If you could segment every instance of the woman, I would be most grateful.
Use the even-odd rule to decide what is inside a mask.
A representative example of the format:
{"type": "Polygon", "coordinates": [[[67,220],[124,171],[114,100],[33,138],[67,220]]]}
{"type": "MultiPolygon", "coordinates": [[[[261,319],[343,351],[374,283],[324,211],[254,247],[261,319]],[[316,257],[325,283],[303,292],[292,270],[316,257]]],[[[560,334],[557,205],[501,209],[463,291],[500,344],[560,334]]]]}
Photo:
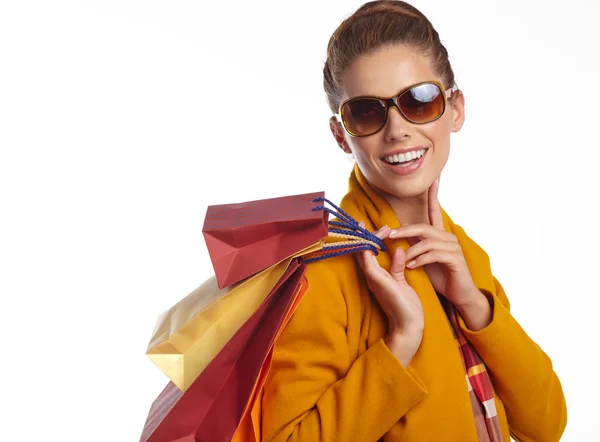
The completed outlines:
{"type": "Polygon", "coordinates": [[[338,146],[357,160],[341,208],[383,239],[388,251],[378,254],[347,255],[307,265],[310,289],[275,346],[272,369],[266,382],[262,404],[262,432],[264,441],[460,441],[509,441],[511,436],[520,441],[558,441],[565,428],[567,416],[564,394],[549,357],[530,339],[510,313],[508,300],[500,283],[492,274],[487,254],[442,210],[437,199],[440,175],[449,156],[451,132],[459,132],[465,119],[463,94],[456,87],[447,52],[431,24],[418,10],[403,1],[369,1],[342,23],[330,39],[324,73],[325,90],[333,115],[329,124],[338,146]]]}

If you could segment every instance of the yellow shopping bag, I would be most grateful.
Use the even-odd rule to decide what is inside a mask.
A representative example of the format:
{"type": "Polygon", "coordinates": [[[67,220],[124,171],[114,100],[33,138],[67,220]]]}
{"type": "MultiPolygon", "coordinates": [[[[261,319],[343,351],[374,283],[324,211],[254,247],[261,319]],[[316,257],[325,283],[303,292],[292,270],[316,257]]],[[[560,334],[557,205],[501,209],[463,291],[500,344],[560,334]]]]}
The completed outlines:
{"type": "Polygon", "coordinates": [[[277,264],[232,286],[220,290],[214,276],[208,280],[174,306],[159,317],[149,345],[146,354],[171,380],[180,390],[185,391],[238,330],[258,308],[281,277],[294,257],[302,256],[322,249],[324,242],[320,241],[313,245],[281,261],[277,264]]]}

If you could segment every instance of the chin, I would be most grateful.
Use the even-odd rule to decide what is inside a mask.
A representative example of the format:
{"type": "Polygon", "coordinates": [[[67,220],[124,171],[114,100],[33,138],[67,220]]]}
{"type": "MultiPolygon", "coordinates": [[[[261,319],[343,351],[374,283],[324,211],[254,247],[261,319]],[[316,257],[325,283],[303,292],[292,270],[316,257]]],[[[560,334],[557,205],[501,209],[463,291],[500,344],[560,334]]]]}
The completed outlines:
{"type": "Polygon", "coordinates": [[[391,172],[385,167],[372,167],[367,170],[368,175],[363,172],[369,183],[381,193],[398,198],[411,198],[418,197],[428,192],[429,188],[439,174],[437,174],[431,169],[432,164],[425,163],[422,168],[413,174],[401,176],[391,172]]]}

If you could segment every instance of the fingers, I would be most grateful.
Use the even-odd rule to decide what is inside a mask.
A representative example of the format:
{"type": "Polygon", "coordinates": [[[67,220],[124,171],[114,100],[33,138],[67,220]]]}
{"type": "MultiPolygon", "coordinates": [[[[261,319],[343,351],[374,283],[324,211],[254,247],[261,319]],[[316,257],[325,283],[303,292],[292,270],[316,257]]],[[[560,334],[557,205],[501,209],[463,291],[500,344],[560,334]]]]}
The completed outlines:
{"type": "Polygon", "coordinates": [[[389,278],[388,272],[380,266],[374,254],[370,251],[364,251],[359,253],[359,265],[367,277],[371,279],[378,284],[382,284],[385,283],[385,278],[389,278]]]}
{"type": "Polygon", "coordinates": [[[406,264],[408,268],[412,269],[429,264],[436,263],[444,264],[447,268],[453,271],[461,270],[461,255],[455,252],[450,252],[443,250],[436,249],[421,255],[406,264]]]}
{"type": "Polygon", "coordinates": [[[457,253],[461,251],[460,245],[456,242],[451,242],[428,238],[413,245],[406,251],[406,255],[405,260],[409,261],[425,253],[435,250],[457,253]]]}
{"type": "Polygon", "coordinates": [[[370,256],[368,255],[373,255],[373,253],[369,250],[365,250],[367,251],[362,251],[356,254],[359,265],[363,271],[366,271],[371,265],[370,260],[370,256]]]}
{"type": "MultiPolygon", "coordinates": [[[[392,263],[392,268],[389,273],[379,265],[379,263],[374,253],[370,251],[363,251],[358,254],[358,261],[359,265],[365,274],[377,281],[379,283],[384,283],[386,278],[391,274],[394,280],[399,281],[404,281],[404,271],[405,265],[404,250],[400,249],[400,251],[397,250],[392,263]]],[[[380,239],[387,239],[392,230],[387,225],[372,233],[380,239]]],[[[359,225],[361,228],[365,228],[365,223],[360,220],[359,225]]]]}
{"type": "MultiPolygon", "coordinates": [[[[369,274],[375,277],[381,268],[375,256],[372,251],[366,250],[368,251],[363,251],[357,254],[358,261],[359,265],[364,272],[369,274]]],[[[384,239],[384,233],[386,237],[390,233],[385,231],[387,226],[386,226],[373,233],[381,239],[384,239]]],[[[358,225],[362,228],[365,228],[365,223],[361,220],[358,225]]]]}
{"type": "Polygon", "coordinates": [[[406,224],[397,229],[395,229],[389,233],[389,238],[395,239],[398,238],[422,237],[423,239],[428,238],[451,242],[458,242],[456,236],[446,231],[424,223],[419,223],[415,224],[406,224]]]}
{"type": "MultiPolygon", "coordinates": [[[[382,228],[373,232],[373,235],[380,239],[386,239],[390,234],[392,230],[387,226],[383,226],[382,228]]],[[[360,227],[364,228],[364,224],[360,227]]]]}
{"type": "MultiPolygon", "coordinates": [[[[386,239],[391,231],[391,230],[387,225],[385,226],[384,226],[378,230],[372,233],[380,239],[386,239]]],[[[359,221],[359,226],[364,229],[365,225],[363,221],[359,221]]]]}
{"type": "Polygon", "coordinates": [[[387,226],[385,226],[380,229],[372,233],[380,239],[382,240],[388,238],[392,230],[387,226]]]}
{"type": "MultiPolygon", "coordinates": [[[[405,237],[410,246],[412,246],[416,244],[420,241],[424,239],[421,235],[415,237],[411,236],[407,236],[405,237]]],[[[390,236],[393,233],[398,234],[398,230],[392,230],[394,231],[390,232],[390,236]]],[[[405,223],[401,225],[403,227],[410,225],[408,223],[405,223]]]]}
{"type": "Polygon", "coordinates": [[[430,187],[428,195],[428,211],[430,223],[432,226],[438,229],[444,230],[443,219],[439,202],[438,198],[439,180],[439,176],[430,187]]]}
{"type": "Polygon", "coordinates": [[[393,278],[396,282],[405,282],[405,277],[404,273],[406,257],[405,259],[405,251],[400,247],[398,247],[394,255],[390,269],[390,273],[393,278]]]}

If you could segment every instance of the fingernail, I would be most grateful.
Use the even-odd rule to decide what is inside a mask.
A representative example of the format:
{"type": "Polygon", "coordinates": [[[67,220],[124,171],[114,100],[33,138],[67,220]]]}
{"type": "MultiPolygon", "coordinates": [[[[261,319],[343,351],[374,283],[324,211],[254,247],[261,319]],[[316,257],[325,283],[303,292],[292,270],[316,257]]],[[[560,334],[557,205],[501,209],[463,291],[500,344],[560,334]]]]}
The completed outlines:
{"type": "Polygon", "coordinates": [[[412,261],[407,264],[405,265],[410,268],[415,267],[413,266],[417,263],[414,260],[412,261]]]}
{"type": "MultiPolygon", "coordinates": [[[[396,235],[399,231],[398,229],[392,229],[390,233],[390,236],[396,235]]],[[[405,223],[400,226],[402,227],[408,226],[408,223],[405,223]]]]}

